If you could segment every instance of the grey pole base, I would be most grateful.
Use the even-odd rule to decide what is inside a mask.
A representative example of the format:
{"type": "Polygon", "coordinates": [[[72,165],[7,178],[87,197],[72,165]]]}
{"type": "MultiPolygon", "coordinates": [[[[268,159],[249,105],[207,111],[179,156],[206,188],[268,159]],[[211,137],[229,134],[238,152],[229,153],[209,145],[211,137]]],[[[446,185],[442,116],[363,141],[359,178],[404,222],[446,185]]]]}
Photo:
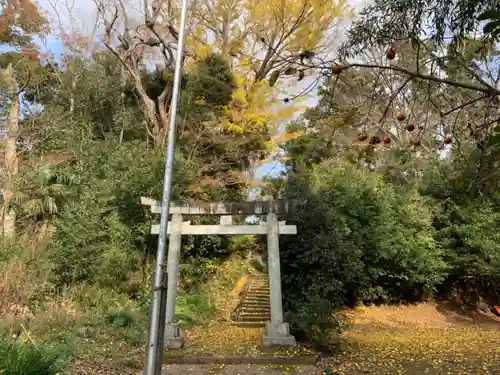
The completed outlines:
{"type": "Polygon", "coordinates": [[[294,336],[291,335],[289,331],[289,327],[288,323],[278,323],[266,322],[266,334],[262,337],[261,342],[262,347],[266,348],[279,347],[295,347],[297,344],[294,336]]]}
{"type": "Polygon", "coordinates": [[[184,344],[184,340],[181,335],[180,328],[177,324],[169,324],[167,323],[165,327],[164,349],[181,349],[184,344]]]}

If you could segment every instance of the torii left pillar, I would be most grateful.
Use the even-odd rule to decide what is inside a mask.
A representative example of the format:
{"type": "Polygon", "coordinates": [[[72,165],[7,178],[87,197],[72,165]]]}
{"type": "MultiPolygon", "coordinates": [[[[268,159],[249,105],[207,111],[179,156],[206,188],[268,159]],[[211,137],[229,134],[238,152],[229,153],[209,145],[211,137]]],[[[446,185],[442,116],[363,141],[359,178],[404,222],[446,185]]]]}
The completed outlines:
{"type": "Polygon", "coordinates": [[[180,262],[181,240],[183,218],[181,214],[173,214],[171,222],[171,228],[169,237],[169,241],[167,265],[167,271],[168,275],[167,288],[166,315],[165,317],[166,321],[165,328],[164,348],[175,349],[179,349],[183,347],[184,341],[180,331],[180,327],[174,322],[175,316],[175,309],[180,268],[180,262]]]}

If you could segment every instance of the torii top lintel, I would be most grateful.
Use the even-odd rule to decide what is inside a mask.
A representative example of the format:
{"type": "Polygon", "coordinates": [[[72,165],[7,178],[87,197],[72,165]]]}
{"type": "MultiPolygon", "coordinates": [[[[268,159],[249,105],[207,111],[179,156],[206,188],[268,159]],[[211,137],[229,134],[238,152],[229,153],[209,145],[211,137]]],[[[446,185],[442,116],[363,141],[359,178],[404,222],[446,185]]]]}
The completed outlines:
{"type": "MultiPolygon", "coordinates": [[[[259,201],[237,202],[206,202],[183,204],[171,203],[169,211],[170,214],[196,215],[266,215],[270,213],[274,213],[280,215],[284,215],[293,214],[298,206],[304,203],[303,200],[294,199],[288,200],[273,200],[259,201]]],[[[141,205],[150,206],[152,213],[161,213],[161,202],[145,197],[141,197],[141,205]]]]}

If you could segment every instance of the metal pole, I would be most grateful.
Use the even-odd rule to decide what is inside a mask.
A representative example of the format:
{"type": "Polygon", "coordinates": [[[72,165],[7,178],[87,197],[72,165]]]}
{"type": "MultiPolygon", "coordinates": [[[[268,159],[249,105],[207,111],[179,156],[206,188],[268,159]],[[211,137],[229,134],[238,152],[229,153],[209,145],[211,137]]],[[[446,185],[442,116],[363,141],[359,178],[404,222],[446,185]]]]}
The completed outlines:
{"type": "Polygon", "coordinates": [[[153,290],[150,321],[148,337],[148,344],[146,361],[146,365],[144,371],[144,375],[161,375],[158,371],[159,365],[163,360],[163,348],[158,348],[159,343],[163,342],[164,333],[165,319],[161,319],[162,299],[162,286],[164,270],[167,228],[168,224],[172,182],[172,175],[174,159],[176,128],[176,120],[180,86],[182,75],[183,56],[188,0],[182,0],[180,21],[174,77],[172,96],[171,101],[167,151],[165,166],[161,216],[156,263],[153,284],[153,290]]]}

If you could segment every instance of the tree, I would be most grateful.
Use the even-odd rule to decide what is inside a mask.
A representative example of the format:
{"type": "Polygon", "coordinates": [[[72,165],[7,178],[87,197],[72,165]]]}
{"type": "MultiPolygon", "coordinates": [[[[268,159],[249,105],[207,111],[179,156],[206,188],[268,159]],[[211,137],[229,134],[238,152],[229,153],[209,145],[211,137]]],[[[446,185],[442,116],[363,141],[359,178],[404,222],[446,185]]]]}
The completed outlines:
{"type": "Polygon", "coordinates": [[[7,99],[8,106],[7,135],[4,152],[4,177],[2,190],[3,200],[2,216],[3,234],[12,237],[15,233],[15,222],[16,218],[14,209],[11,207],[12,199],[15,193],[15,182],[18,171],[18,152],[16,144],[19,131],[20,103],[20,97],[25,89],[31,84],[31,68],[40,66],[35,46],[32,42],[32,36],[44,32],[46,24],[45,20],[39,11],[35,3],[30,0],[4,0],[0,15],[0,42],[14,48],[16,52],[4,54],[0,56],[2,72],[2,89],[7,99]]]}
{"type": "Polygon", "coordinates": [[[287,180],[283,182],[280,194],[285,198],[307,197],[307,201],[297,211],[292,220],[302,229],[300,235],[284,239],[281,253],[284,302],[293,329],[302,334],[306,333],[306,338],[319,340],[324,345],[330,337],[332,313],[337,308],[355,305],[360,302],[378,302],[418,300],[429,295],[435,286],[442,282],[446,269],[438,243],[433,239],[432,217],[422,198],[413,191],[409,194],[400,194],[393,185],[385,182],[378,173],[360,169],[333,159],[321,162],[311,167],[300,168],[289,174],[287,180]]]}
{"type": "Polygon", "coordinates": [[[13,47],[19,47],[24,48],[33,47],[32,40],[32,36],[37,34],[46,29],[46,21],[40,11],[37,7],[36,3],[31,0],[2,0],[0,3],[1,8],[0,19],[0,43],[9,45],[13,47]]]}
{"type": "MultiPolygon", "coordinates": [[[[486,127],[500,118],[500,115],[492,103],[497,102],[500,95],[500,75],[497,68],[498,51],[495,42],[498,35],[496,31],[498,25],[497,1],[484,1],[476,2],[465,0],[456,2],[436,1],[423,3],[384,1],[376,1],[363,9],[358,20],[354,22],[348,33],[348,40],[343,45],[340,51],[340,58],[352,57],[374,45],[387,49],[387,61],[368,64],[346,64],[345,68],[354,67],[391,71],[395,74],[405,77],[405,82],[423,81],[440,85],[438,92],[442,94],[450,90],[462,90],[457,107],[440,108],[450,103],[430,101],[442,114],[447,116],[482,101],[490,104],[483,104],[484,108],[488,108],[488,118],[481,126],[486,127]],[[403,46],[411,42],[416,58],[416,65],[407,68],[400,66],[397,55],[403,46]],[[480,34],[482,22],[487,19],[492,19],[480,34]]],[[[451,102],[457,103],[454,97],[451,102]]]]}
{"type": "MultiPolygon", "coordinates": [[[[196,3],[194,20],[188,25],[189,35],[186,47],[186,65],[217,52],[229,61],[236,78],[237,87],[232,103],[228,109],[227,129],[240,134],[245,126],[260,131],[265,130],[266,122],[273,119],[268,110],[276,94],[271,88],[283,73],[304,77],[305,72],[294,67],[295,62],[311,59],[325,50],[332,26],[337,20],[342,18],[349,9],[344,1],[334,3],[322,0],[307,1],[302,0],[291,2],[258,2],[232,1],[196,3]],[[312,22],[316,25],[314,34],[308,31],[312,22]],[[263,81],[269,77],[269,85],[263,81]]],[[[173,71],[175,50],[178,32],[175,28],[178,20],[178,8],[170,1],[150,2],[144,20],[133,20],[122,1],[117,1],[113,9],[107,8],[103,2],[98,2],[98,9],[106,27],[102,37],[104,44],[119,58],[135,86],[148,124],[148,131],[156,146],[163,142],[168,124],[168,108],[170,96],[170,85],[167,80],[161,92],[155,97],[148,97],[139,73],[149,63],[156,63],[157,68],[167,79],[173,71]]],[[[284,110],[290,114],[290,107],[284,110]]]]}
{"type": "MultiPolygon", "coordinates": [[[[289,139],[284,144],[292,165],[298,162],[312,165],[329,158],[344,158],[362,167],[366,166],[373,170],[381,171],[402,163],[406,171],[415,176],[416,161],[432,158],[436,155],[436,147],[442,146],[442,140],[446,135],[439,112],[432,106],[427,105],[430,100],[441,99],[437,86],[418,82],[410,82],[405,76],[395,74],[389,70],[376,70],[352,67],[324,81],[324,87],[318,92],[320,99],[317,106],[306,111],[303,117],[289,126],[288,133],[301,132],[300,136],[289,139]]],[[[404,68],[412,67],[417,57],[411,45],[401,45],[398,54],[398,65],[404,68]]],[[[358,59],[362,64],[376,64],[386,52],[382,49],[374,47],[364,52],[358,59]]],[[[428,55],[421,54],[421,59],[427,59],[428,55]]]]}
{"type": "Polygon", "coordinates": [[[245,172],[249,169],[253,160],[261,160],[265,155],[265,144],[269,138],[266,132],[261,131],[251,128],[246,128],[239,132],[228,130],[226,124],[226,111],[232,100],[234,91],[236,87],[235,78],[226,60],[218,55],[210,55],[197,61],[185,79],[186,83],[181,97],[179,129],[179,145],[185,152],[189,161],[194,162],[198,166],[198,181],[190,189],[200,199],[205,199],[211,196],[218,199],[241,199],[248,182],[245,172]]]}
{"type": "MultiPolygon", "coordinates": [[[[439,115],[443,124],[441,132],[456,130],[452,117],[479,105],[488,113],[483,122],[468,125],[470,131],[476,134],[488,133],[500,116],[496,104],[500,95],[500,76],[497,63],[498,51],[495,42],[497,37],[498,17],[494,1],[472,2],[465,0],[456,2],[437,1],[422,3],[387,1],[376,1],[363,9],[360,16],[349,29],[347,41],[341,46],[338,58],[326,58],[315,64],[301,64],[303,68],[317,68],[330,77],[329,86],[342,80],[350,69],[373,70],[376,84],[372,86],[374,94],[380,88],[381,77],[390,78],[390,87],[385,83],[390,93],[383,115],[378,122],[383,123],[388,115],[402,105],[400,101],[412,89],[414,94],[417,85],[423,93],[427,88],[429,93],[424,102],[419,98],[421,108],[432,107],[439,115]],[[481,35],[470,33],[481,29],[483,20],[489,20],[481,35]],[[346,59],[356,57],[357,61],[350,63],[346,59]],[[446,32],[453,36],[447,39],[446,32]],[[412,56],[410,61],[405,57],[412,56]]],[[[415,100],[405,100],[413,112],[415,100]]],[[[457,136],[453,133],[442,137],[457,136]]]]}
{"type": "MultiPolygon", "coordinates": [[[[374,84],[364,85],[368,90],[355,91],[368,101],[355,107],[360,126],[378,129],[375,140],[381,145],[384,137],[391,146],[401,141],[401,135],[420,150],[416,155],[431,155],[439,149],[452,148],[464,165],[491,165],[488,155],[493,155],[492,149],[496,143],[493,139],[500,116],[498,105],[500,94],[500,72],[497,64],[499,52],[495,43],[496,13],[492,11],[482,12],[488,5],[482,4],[475,10],[474,27],[480,29],[482,20],[491,19],[483,35],[465,35],[465,30],[472,30],[460,18],[462,13],[446,13],[448,3],[439,1],[423,4],[414,4],[408,8],[397,8],[402,4],[394,2],[377,1],[363,9],[361,18],[355,21],[348,34],[349,38],[342,46],[338,59],[323,62],[315,66],[330,77],[326,85],[338,104],[339,96],[346,97],[352,90],[345,85],[354,76],[371,76],[374,84]],[[418,16],[420,12],[432,18],[442,14],[444,18],[424,33],[422,28],[427,18],[418,16]],[[463,35],[450,42],[442,38],[440,28],[444,23],[456,35],[463,35]],[[407,124],[412,127],[411,138],[405,137],[407,124]],[[350,63],[345,60],[355,56],[358,61],[350,63]],[[484,163],[477,163],[478,156],[484,163]],[[474,154],[470,154],[474,149],[479,150],[474,154]]],[[[458,9],[466,9],[465,1],[455,3],[458,9]]],[[[365,133],[361,138],[371,141],[370,135],[365,133]]]]}
{"type": "Polygon", "coordinates": [[[273,79],[270,79],[271,87],[278,76],[286,72],[290,75],[300,75],[296,63],[300,61],[314,60],[331,51],[330,43],[335,28],[351,12],[346,1],[304,0],[297,0],[284,3],[280,1],[264,1],[250,2],[243,0],[226,0],[222,1],[205,1],[195,8],[195,24],[192,42],[196,55],[214,51],[227,58],[237,70],[251,77],[256,83],[273,75],[273,79]],[[197,52],[195,48],[204,48],[204,51],[197,52]]]}
{"type": "Polygon", "coordinates": [[[237,86],[233,102],[227,110],[227,130],[240,133],[250,129],[255,132],[269,131],[273,137],[268,146],[268,151],[274,152],[279,139],[273,139],[278,135],[277,126],[281,124],[302,107],[293,104],[293,99],[301,99],[300,89],[295,82],[300,81],[299,87],[306,81],[304,77],[311,74],[311,70],[303,67],[301,63],[314,63],[333,50],[336,27],[350,15],[351,10],[345,1],[301,0],[284,2],[280,1],[265,1],[226,0],[222,1],[203,1],[194,8],[195,22],[189,43],[195,56],[201,56],[214,51],[220,54],[231,63],[236,79],[237,86]]]}
{"type": "Polygon", "coordinates": [[[416,39],[424,39],[439,45],[460,44],[464,38],[471,36],[478,36],[478,32],[482,32],[486,38],[497,38],[500,24],[498,11],[499,5],[498,0],[459,0],[454,2],[439,0],[425,2],[376,0],[371,4],[363,8],[359,16],[348,33],[348,40],[343,49],[346,54],[356,54],[365,47],[373,45],[388,45],[395,42],[404,41],[409,38],[416,39]],[[481,23],[485,20],[492,20],[485,25],[481,23]]]}
{"type": "Polygon", "coordinates": [[[155,148],[159,148],[163,143],[167,134],[168,126],[168,111],[171,95],[171,80],[174,67],[174,60],[175,42],[177,38],[177,33],[169,21],[163,23],[159,20],[157,7],[152,9],[148,6],[144,19],[138,22],[131,17],[129,9],[123,1],[117,0],[110,8],[104,1],[95,1],[101,19],[104,24],[104,30],[100,38],[106,47],[118,58],[124,69],[124,82],[131,82],[137,94],[141,109],[145,117],[147,134],[152,140],[155,148]],[[144,73],[151,64],[156,65],[156,69],[159,75],[165,80],[161,91],[153,96],[148,94],[144,80],[144,73]]]}

